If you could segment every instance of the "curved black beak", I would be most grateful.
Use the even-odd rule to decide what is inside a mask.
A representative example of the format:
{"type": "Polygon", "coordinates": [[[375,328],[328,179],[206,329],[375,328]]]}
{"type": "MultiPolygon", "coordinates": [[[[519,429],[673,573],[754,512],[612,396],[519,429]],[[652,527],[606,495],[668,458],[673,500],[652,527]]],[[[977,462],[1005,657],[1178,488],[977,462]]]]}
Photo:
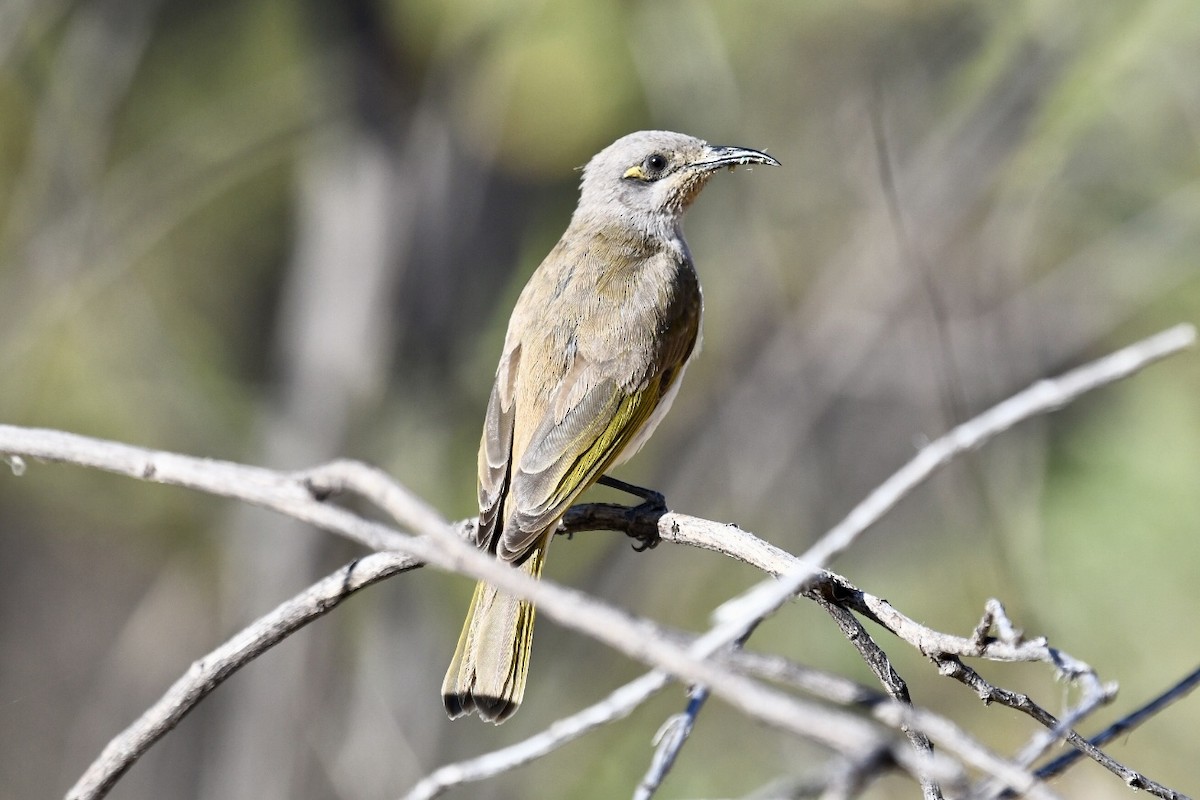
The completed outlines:
{"type": "Polygon", "coordinates": [[[765,153],[752,149],[734,146],[706,145],[703,157],[690,165],[692,167],[713,170],[723,167],[734,167],[740,165],[760,164],[772,166],[780,166],[780,162],[765,153]]]}

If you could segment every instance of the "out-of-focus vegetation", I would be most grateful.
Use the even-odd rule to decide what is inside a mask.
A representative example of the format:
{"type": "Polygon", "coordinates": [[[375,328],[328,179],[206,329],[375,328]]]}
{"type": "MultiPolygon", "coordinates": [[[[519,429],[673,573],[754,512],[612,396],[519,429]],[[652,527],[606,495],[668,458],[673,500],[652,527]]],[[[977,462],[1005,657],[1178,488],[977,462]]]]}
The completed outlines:
{"type": "MultiPolygon", "coordinates": [[[[656,126],[770,151],[785,167],[716,178],[686,226],[707,293],[706,340],[670,418],[621,476],[661,488],[677,510],[737,522],[797,553],[930,437],[1033,380],[1176,321],[1200,319],[1200,5],[1191,0],[868,3],[721,0],[618,3],[448,1],[300,3],[283,0],[0,0],[0,419],[288,469],[343,455],[378,462],[453,518],[472,515],[477,432],[508,312],[521,284],[562,230],[574,203],[578,165],[621,133],[656,126]],[[890,219],[873,130],[881,129],[891,156],[904,233],[890,219]]],[[[939,476],[834,566],[931,627],[966,633],[992,595],[1032,634],[1042,634],[1122,685],[1119,701],[1084,727],[1094,731],[1194,668],[1200,651],[1200,356],[1186,355],[1013,432],[939,476]]],[[[0,798],[47,797],[63,792],[104,744],[203,652],[356,552],[317,533],[204,496],[80,470],[32,464],[23,477],[0,475],[0,798]]],[[[431,573],[403,576],[357,599],[236,676],[132,770],[112,797],[241,798],[394,797],[436,765],[510,742],[607,693],[639,668],[543,621],[525,709],[504,728],[444,720],[437,693],[467,601],[468,582],[431,573]]],[[[665,547],[637,556],[616,536],[596,534],[557,545],[546,574],[672,624],[698,629],[715,606],[757,576],[716,556],[665,547]]],[[[604,798],[627,795],[645,766],[654,729],[684,702],[678,690],[556,756],[458,796],[604,798]]],[[[749,724],[713,703],[661,796],[739,796],[778,776],[821,770],[825,754],[749,724]]],[[[1112,755],[1180,791],[1200,789],[1195,743],[1200,707],[1193,698],[1111,746],[1112,755]]],[[[1027,719],[979,703],[913,654],[887,643],[918,702],[953,715],[987,742],[1011,749],[1033,731],[1027,719]]],[[[751,644],[867,679],[850,647],[819,612],[798,603],[765,626],[751,644]]],[[[985,674],[1055,707],[1063,692],[1042,670],[983,667],[985,674]]],[[[1058,785],[1068,797],[1129,797],[1113,776],[1085,763],[1058,785]]],[[[870,797],[913,796],[900,779],[871,788],[870,797]]]]}

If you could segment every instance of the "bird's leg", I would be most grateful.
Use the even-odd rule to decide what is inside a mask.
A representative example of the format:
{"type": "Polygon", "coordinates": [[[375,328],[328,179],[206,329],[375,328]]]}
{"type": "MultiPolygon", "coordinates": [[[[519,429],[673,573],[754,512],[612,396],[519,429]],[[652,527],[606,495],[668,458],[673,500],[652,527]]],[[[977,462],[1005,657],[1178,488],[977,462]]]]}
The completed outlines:
{"type": "Polygon", "coordinates": [[[666,507],[664,495],[658,491],[631,484],[603,473],[596,481],[599,485],[607,486],[642,499],[646,504],[665,509],[666,507]]]}
{"type": "Polygon", "coordinates": [[[630,522],[626,534],[638,541],[634,547],[635,551],[641,552],[656,547],[660,540],[657,528],[657,520],[668,510],[662,492],[634,485],[606,475],[601,475],[597,481],[598,484],[613,488],[641,499],[641,503],[628,509],[626,515],[630,522]]]}

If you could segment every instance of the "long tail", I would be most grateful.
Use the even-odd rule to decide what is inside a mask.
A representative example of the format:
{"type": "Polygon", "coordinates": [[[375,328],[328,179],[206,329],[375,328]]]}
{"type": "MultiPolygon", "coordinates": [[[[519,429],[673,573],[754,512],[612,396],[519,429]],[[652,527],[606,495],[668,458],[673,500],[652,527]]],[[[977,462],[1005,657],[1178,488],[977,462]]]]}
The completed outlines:
{"type": "MultiPolygon", "coordinates": [[[[523,698],[528,672],[535,613],[534,605],[500,592],[486,582],[479,582],[476,587],[453,659],[444,679],[442,690],[445,708],[451,719],[477,711],[482,719],[499,724],[515,713],[523,698]]],[[[540,576],[548,542],[544,539],[518,569],[536,578],[540,576]]]]}

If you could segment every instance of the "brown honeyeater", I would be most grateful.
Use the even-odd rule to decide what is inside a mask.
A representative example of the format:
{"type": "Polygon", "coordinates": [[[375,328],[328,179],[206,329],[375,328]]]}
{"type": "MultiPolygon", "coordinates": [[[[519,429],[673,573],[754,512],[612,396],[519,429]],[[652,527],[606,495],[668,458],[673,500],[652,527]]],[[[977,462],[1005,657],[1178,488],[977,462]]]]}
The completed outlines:
{"type": "MultiPolygon", "coordinates": [[[[600,152],[583,169],[579,203],[564,234],[527,283],[512,313],[485,416],[478,458],[479,519],[475,544],[533,577],[540,575],[555,526],[569,506],[609,468],[626,460],[644,444],[670,406],[700,336],[702,298],[696,271],[680,227],[683,214],[717,169],[747,164],[779,165],[774,158],[753,149],[713,145],[686,135],[659,130],[628,134],[600,152]]],[[[498,724],[513,714],[522,701],[528,672],[534,617],[533,605],[479,582],[442,689],[445,708],[452,718],[474,712],[498,724]]]]}

